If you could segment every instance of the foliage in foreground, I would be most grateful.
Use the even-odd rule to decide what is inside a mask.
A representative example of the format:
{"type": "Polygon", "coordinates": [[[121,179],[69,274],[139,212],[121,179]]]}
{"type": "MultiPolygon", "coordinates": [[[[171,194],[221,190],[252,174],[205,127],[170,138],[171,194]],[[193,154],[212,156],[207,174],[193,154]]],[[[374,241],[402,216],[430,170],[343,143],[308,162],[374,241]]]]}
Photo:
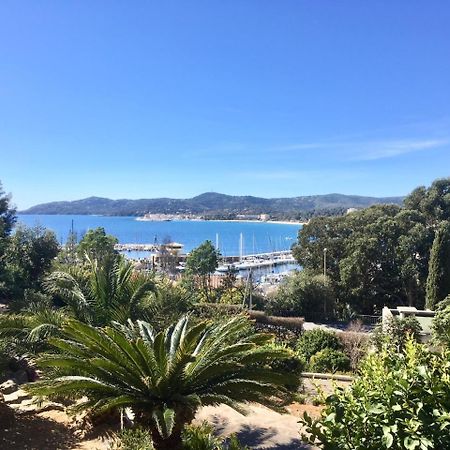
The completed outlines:
{"type": "MultiPolygon", "coordinates": [[[[206,422],[199,425],[190,425],[185,428],[182,435],[183,443],[183,450],[249,450],[248,447],[241,445],[235,435],[233,435],[225,440],[215,436],[213,432],[213,427],[206,422]]],[[[125,429],[119,432],[115,441],[110,447],[110,450],[153,450],[151,435],[148,431],[140,427],[130,429],[125,429]]]]}
{"type": "Polygon", "coordinates": [[[450,348],[450,294],[443,301],[439,303],[438,307],[436,310],[436,314],[433,320],[432,328],[433,330],[433,338],[438,344],[446,346],[448,348],[450,348]]]}
{"type": "Polygon", "coordinates": [[[34,394],[46,396],[59,395],[75,398],[86,396],[86,400],[77,405],[77,409],[87,409],[96,414],[120,408],[131,407],[135,412],[139,423],[149,428],[155,449],[182,449],[182,432],[185,425],[191,422],[197,409],[203,405],[226,404],[240,411],[239,403],[250,401],[274,408],[280,408],[292,398],[285,388],[292,376],[272,369],[269,364],[275,359],[287,359],[292,355],[289,350],[271,345],[272,337],[252,332],[245,317],[238,317],[219,323],[201,322],[192,325],[188,317],[183,317],[178,323],[156,335],[148,323],[140,321],[98,329],[78,321],[70,320],[63,327],[65,339],[51,339],[50,343],[61,350],[61,354],[48,355],[40,358],[40,364],[64,371],[67,375],[51,373],[48,379],[29,385],[28,390],[34,394]]]}
{"type": "Polygon", "coordinates": [[[304,439],[326,450],[378,450],[382,449],[411,450],[445,449],[450,447],[450,353],[432,354],[421,345],[409,338],[402,353],[398,353],[394,347],[385,347],[382,351],[369,355],[363,363],[359,375],[348,389],[336,388],[333,394],[326,398],[325,406],[320,419],[313,420],[306,413],[302,422],[310,436],[303,436],[304,439]]]}

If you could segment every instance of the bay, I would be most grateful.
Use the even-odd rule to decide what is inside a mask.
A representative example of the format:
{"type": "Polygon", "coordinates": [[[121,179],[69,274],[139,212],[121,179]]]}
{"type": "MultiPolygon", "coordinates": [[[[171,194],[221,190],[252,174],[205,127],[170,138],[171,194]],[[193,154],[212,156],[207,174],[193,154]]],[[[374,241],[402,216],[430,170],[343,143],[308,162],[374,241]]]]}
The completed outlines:
{"type": "MultiPolygon", "coordinates": [[[[55,232],[58,242],[65,243],[73,222],[75,231],[79,239],[90,229],[98,227],[104,227],[107,233],[116,236],[120,243],[161,243],[168,240],[178,242],[184,245],[183,252],[188,252],[206,240],[210,240],[215,244],[217,234],[219,241],[219,248],[223,256],[239,255],[239,234],[243,234],[243,248],[244,254],[253,254],[284,250],[288,250],[296,240],[301,225],[297,224],[272,223],[268,222],[206,221],[169,221],[165,222],[139,221],[134,217],[71,215],[30,215],[18,214],[18,221],[28,226],[41,225],[55,232]]],[[[144,252],[137,252],[133,256],[138,258],[144,256],[144,252]]]]}

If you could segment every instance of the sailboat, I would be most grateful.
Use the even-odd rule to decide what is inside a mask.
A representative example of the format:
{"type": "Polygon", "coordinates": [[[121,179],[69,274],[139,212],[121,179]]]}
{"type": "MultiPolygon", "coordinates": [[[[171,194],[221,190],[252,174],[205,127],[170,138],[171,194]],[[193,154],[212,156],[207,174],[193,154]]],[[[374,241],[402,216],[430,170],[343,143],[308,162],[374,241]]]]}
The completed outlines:
{"type": "MultiPolygon", "coordinates": [[[[223,273],[235,273],[239,271],[238,266],[237,264],[225,264],[227,263],[220,265],[216,270],[216,272],[223,273]]],[[[239,261],[243,260],[242,259],[242,255],[243,237],[241,232],[240,239],[240,254],[239,261]]],[[[218,251],[219,247],[219,235],[217,232],[216,237],[216,248],[218,251]]]]}
{"type": "MultiPolygon", "coordinates": [[[[216,272],[223,273],[233,273],[237,272],[237,270],[234,264],[228,264],[224,263],[226,264],[219,265],[216,270],[216,272]]],[[[219,251],[219,235],[220,234],[216,233],[216,250],[219,251]]]]}
{"type": "Polygon", "coordinates": [[[244,255],[244,240],[243,235],[244,234],[240,233],[240,237],[239,246],[240,250],[239,259],[239,263],[235,265],[236,269],[239,270],[246,270],[251,268],[252,267],[252,263],[250,262],[244,261],[243,257],[244,255]]]}

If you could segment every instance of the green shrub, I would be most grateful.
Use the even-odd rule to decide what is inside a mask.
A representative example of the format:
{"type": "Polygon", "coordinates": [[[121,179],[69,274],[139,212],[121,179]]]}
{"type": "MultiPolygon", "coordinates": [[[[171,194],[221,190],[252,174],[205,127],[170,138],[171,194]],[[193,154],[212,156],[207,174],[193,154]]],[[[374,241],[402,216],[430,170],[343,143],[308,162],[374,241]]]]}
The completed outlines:
{"type": "Polygon", "coordinates": [[[276,292],[268,298],[265,309],[268,314],[276,316],[303,317],[307,320],[327,320],[332,318],[333,314],[335,299],[335,295],[329,279],[321,275],[316,275],[308,271],[299,271],[285,278],[276,292]]]}
{"type": "Polygon", "coordinates": [[[396,346],[398,351],[402,351],[409,336],[417,341],[422,328],[418,320],[415,316],[408,316],[404,318],[394,316],[385,324],[380,324],[374,332],[372,336],[372,341],[377,349],[381,349],[385,343],[396,346]]]}
{"type": "Polygon", "coordinates": [[[197,425],[190,425],[185,428],[183,432],[183,445],[185,450],[222,450],[222,440],[214,435],[213,432],[214,431],[212,426],[206,422],[201,423],[203,424],[197,425]]]}
{"type": "MultiPolygon", "coordinates": [[[[290,373],[296,375],[296,380],[293,384],[292,380],[289,384],[285,384],[287,389],[292,392],[298,391],[302,385],[301,374],[305,369],[306,365],[306,361],[302,355],[295,351],[292,351],[292,357],[287,359],[282,360],[280,359],[271,361],[270,365],[274,371],[279,372],[286,373],[290,373]]],[[[286,345],[281,344],[282,348],[290,348],[286,345]]],[[[272,344],[276,347],[280,345],[280,344],[272,344]]]]}
{"type": "Polygon", "coordinates": [[[153,450],[152,439],[149,431],[139,427],[138,428],[128,429],[124,429],[117,433],[116,437],[114,441],[110,446],[110,450],[153,450]]]}
{"type": "Polygon", "coordinates": [[[308,362],[312,356],[318,352],[327,348],[337,350],[342,350],[342,345],[335,333],[318,328],[310,331],[305,331],[300,337],[297,344],[297,350],[308,362]]]}
{"type": "Polygon", "coordinates": [[[306,413],[301,421],[305,427],[303,439],[324,449],[355,450],[381,450],[385,449],[400,450],[437,450],[450,448],[450,351],[439,354],[433,354],[409,337],[402,352],[398,353],[395,346],[384,346],[382,351],[371,353],[362,363],[359,374],[348,389],[336,388],[332,395],[327,397],[320,419],[311,419],[306,413]]]}
{"type": "Polygon", "coordinates": [[[438,344],[443,345],[450,348],[450,295],[438,304],[436,310],[436,314],[434,318],[432,327],[433,331],[433,338],[438,344]]]}
{"type": "MultiPolygon", "coordinates": [[[[214,430],[212,426],[206,422],[199,425],[190,425],[185,428],[183,432],[183,450],[249,450],[247,446],[242,446],[236,436],[233,435],[224,440],[214,435],[214,430]]],[[[153,450],[151,435],[149,431],[139,427],[135,428],[125,429],[116,434],[116,438],[109,448],[109,450],[153,450]]]]}
{"type": "Polygon", "coordinates": [[[9,364],[11,357],[8,346],[8,342],[5,340],[0,338],[0,382],[2,381],[9,364]]]}
{"type": "Polygon", "coordinates": [[[334,372],[338,371],[343,372],[350,370],[350,358],[341,351],[327,348],[318,352],[311,357],[309,367],[311,371],[316,372],[334,372]]]}
{"type": "Polygon", "coordinates": [[[208,303],[195,303],[192,308],[192,311],[195,317],[202,319],[223,319],[229,317],[233,317],[239,314],[245,313],[247,311],[240,305],[233,305],[217,303],[208,303]]]}

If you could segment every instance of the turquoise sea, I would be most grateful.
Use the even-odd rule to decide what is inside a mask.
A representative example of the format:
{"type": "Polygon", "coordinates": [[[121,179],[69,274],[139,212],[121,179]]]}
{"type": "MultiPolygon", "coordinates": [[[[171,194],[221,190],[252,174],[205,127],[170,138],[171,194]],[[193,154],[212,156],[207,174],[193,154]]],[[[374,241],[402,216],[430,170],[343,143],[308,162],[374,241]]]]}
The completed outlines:
{"type": "MultiPolygon", "coordinates": [[[[184,251],[188,252],[206,240],[211,240],[215,245],[218,234],[219,248],[224,256],[239,255],[239,236],[242,232],[244,254],[252,254],[289,249],[296,240],[301,225],[258,222],[199,221],[179,221],[161,222],[139,221],[134,217],[89,216],[85,215],[24,215],[18,214],[18,221],[30,226],[41,225],[54,231],[59,241],[65,243],[73,222],[74,229],[80,239],[89,228],[104,227],[107,233],[114,235],[118,238],[120,243],[161,243],[167,239],[184,244],[184,251]]],[[[143,251],[132,256],[139,257],[145,256],[143,251]]]]}

